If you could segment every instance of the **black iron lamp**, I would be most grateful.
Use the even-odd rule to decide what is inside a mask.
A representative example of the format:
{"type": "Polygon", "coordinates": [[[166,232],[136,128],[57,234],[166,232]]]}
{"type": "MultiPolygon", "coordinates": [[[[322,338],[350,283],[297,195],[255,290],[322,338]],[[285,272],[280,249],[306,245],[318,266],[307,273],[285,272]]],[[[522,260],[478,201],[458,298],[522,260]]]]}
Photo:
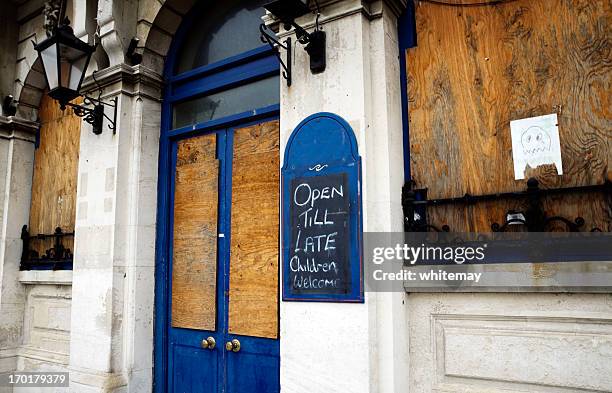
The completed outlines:
{"type": "Polygon", "coordinates": [[[69,25],[67,18],[62,24],[54,28],[50,36],[39,44],[33,43],[38,53],[44,69],[44,73],[49,87],[49,96],[58,101],[62,110],[67,106],[71,106],[76,114],[93,126],[93,132],[97,135],[102,134],[102,128],[104,117],[110,122],[109,127],[115,133],[117,98],[114,98],[110,104],[91,97],[85,96],[83,101],[84,105],[93,105],[93,108],[70,103],[77,97],[82,96],[80,89],[92,55],[97,48],[78,39],[69,25]],[[104,112],[104,105],[115,108],[114,119],[110,119],[104,112]]]}
{"type": "MultiPolygon", "coordinates": [[[[317,15],[316,19],[315,30],[310,33],[296,23],[295,19],[310,12],[308,4],[308,0],[276,0],[264,5],[264,8],[272,14],[282,22],[286,30],[294,28],[298,41],[303,44],[310,58],[310,69],[313,74],[320,73],[324,71],[326,67],[326,36],[324,31],[320,30],[318,21],[320,13],[317,6],[317,15]]],[[[271,46],[278,50],[279,46],[287,50],[287,65],[279,58],[285,71],[284,76],[290,86],[291,82],[291,42],[289,38],[286,40],[284,45],[280,43],[270,34],[266,30],[266,26],[262,24],[260,28],[261,36],[262,41],[266,42],[271,46]]]]}

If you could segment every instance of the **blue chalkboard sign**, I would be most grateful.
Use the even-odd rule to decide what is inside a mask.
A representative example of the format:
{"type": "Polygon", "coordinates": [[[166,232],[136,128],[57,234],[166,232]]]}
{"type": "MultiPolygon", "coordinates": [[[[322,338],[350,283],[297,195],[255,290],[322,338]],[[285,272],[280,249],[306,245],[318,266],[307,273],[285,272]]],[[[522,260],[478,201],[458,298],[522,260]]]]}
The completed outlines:
{"type": "Polygon", "coordinates": [[[338,116],[330,113],[319,113],[310,116],[301,122],[292,133],[286,147],[282,172],[283,293],[283,301],[363,302],[362,228],[360,179],[361,175],[361,163],[354,133],[348,123],[338,116]]]}

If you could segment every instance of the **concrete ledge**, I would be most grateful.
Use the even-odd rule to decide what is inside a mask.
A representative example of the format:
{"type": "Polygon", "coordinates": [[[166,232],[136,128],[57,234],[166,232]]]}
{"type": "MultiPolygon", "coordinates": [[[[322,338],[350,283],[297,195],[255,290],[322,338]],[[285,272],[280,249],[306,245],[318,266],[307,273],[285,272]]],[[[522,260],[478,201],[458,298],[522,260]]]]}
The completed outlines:
{"type": "MultiPolygon", "coordinates": [[[[42,364],[51,364],[63,366],[67,366],[69,363],[69,355],[64,353],[46,350],[41,348],[37,348],[32,346],[25,345],[20,347],[18,351],[18,356],[22,358],[26,358],[42,364]]],[[[35,371],[33,370],[22,370],[25,371],[35,371]]]]}
{"type": "Polygon", "coordinates": [[[0,373],[10,372],[16,370],[17,366],[17,348],[4,348],[0,350],[0,373]]]}
{"type": "Polygon", "coordinates": [[[73,272],[70,270],[33,270],[29,271],[19,271],[19,281],[23,284],[36,284],[59,285],[72,285],[72,280],[73,272]]]}

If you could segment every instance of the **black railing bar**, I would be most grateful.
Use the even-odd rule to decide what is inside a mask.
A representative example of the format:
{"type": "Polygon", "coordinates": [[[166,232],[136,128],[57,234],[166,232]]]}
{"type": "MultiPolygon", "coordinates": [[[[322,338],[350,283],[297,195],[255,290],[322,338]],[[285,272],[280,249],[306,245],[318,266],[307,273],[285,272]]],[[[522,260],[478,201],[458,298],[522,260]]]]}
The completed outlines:
{"type": "Polygon", "coordinates": [[[39,239],[44,238],[64,237],[66,236],[74,236],[75,234],[75,232],[71,232],[65,233],[61,232],[63,233],[47,234],[28,235],[30,236],[28,237],[32,239],[37,238],[39,239]]]}
{"type": "MultiPolygon", "coordinates": [[[[467,194],[460,197],[456,197],[422,200],[418,200],[410,201],[414,205],[424,205],[428,206],[435,205],[441,205],[459,203],[469,204],[472,203],[503,198],[522,198],[534,195],[550,195],[566,193],[588,192],[603,191],[609,190],[612,186],[611,182],[607,181],[605,183],[596,185],[578,186],[557,188],[545,189],[538,188],[532,190],[516,192],[510,192],[490,194],[476,195],[467,194]]],[[[418,189],[414,191],[418,193],[418,189]]]]}

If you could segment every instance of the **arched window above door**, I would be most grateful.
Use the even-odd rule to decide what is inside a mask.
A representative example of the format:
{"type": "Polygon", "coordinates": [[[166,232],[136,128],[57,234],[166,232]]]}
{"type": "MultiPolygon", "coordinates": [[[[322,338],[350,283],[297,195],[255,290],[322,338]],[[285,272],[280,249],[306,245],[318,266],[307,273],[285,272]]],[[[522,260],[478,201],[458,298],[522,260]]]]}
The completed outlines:
{"type": "Polygon", "coordinates": [[[237,1],[229,0],[212,8],[204,2],[192,10],[185,25],[179,29],[169,56],[166,77],[168,82],[165,102],[170,104],[170,129],[176,129],[195,126],[236,116],[241,117],[250,113],[276,109],[280,100],[279,64],[273,49],[261,42],[259,29],[265,10],[262,5],[266,0],[237,1]]]}
{"type": "Polygon", "coordinates": [[[202,7],[186,35],[184,41],[178,52],[174,73],[179,74],[203,66],[211,64],[256,48],[262,45],[258,28],[262,22],[261,18],[265,13],[265,9],[261,6],[267,1],[257,0],[250,1],[232,0],[225,0],[221,2],[214,2],[214,6],[202,7]]]}

